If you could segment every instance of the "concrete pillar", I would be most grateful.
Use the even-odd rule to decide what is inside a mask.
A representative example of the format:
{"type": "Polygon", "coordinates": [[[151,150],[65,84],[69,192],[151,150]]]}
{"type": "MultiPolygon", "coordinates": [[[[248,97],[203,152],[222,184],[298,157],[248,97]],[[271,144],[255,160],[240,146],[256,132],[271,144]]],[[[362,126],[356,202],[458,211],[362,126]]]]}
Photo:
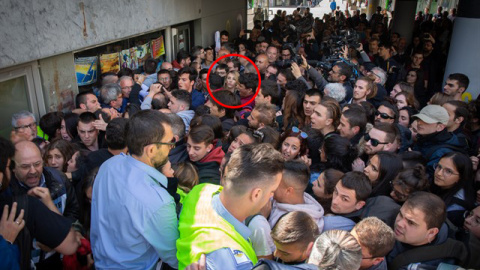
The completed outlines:
{"type": "Polygon", "coordinates": [[[172,32],[171,34],[172,29],[171,26],[168,26],[165,30],[165,34],[164,45],[165,43],[166,61],[168,62],[172,62],[175,58],[175,57],[173,53],[173,47],[172,32]]]}
{"type": "Polygon", "coordinates": [[[464,95],[470,99],[474,99],[480,94],[480,77],[478,73],[480,69],[480,54],[478,50],[478,44],[480,44],[480,1],[460,0],[459,3],[454,25],[445,72],[445,80],[449,74],[456,73],[462,73],[468,76],[470,81],[469,86],[464,95]]]}
{"type": "Polygon", "coordinates": [[[408,44],[411,42],[414,26],[415,17],[417,4],[417,0],[397,0],[395,4],[392,28],[394,32],[398,32],[401,36],[406,38],[408,44]]]}
{"type": "Polygon", "coordinates": [[[376,13],[376,9],[380,2],[379,0],[370,0],[369,2],[368,0],[367,15],[367,19],[370,20],[372,16],[372,15],[376,13]]]}

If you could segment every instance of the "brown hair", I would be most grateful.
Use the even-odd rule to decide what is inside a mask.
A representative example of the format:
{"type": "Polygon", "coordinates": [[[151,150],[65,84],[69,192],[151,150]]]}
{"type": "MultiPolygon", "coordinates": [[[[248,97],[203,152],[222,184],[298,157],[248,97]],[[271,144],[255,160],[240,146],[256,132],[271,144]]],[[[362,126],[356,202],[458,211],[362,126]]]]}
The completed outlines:
{"type": "Polygon", "coordinates": [[[197,170],[193,164],[187,161],[176,164],[174,170],[174,175],[178,180],[178,187],[186,193],[190,192],[193,187],[199,183],[199,177],[197,171],[197,170]]]}
{"type": "Polygon", "coordinates": [[[361,77],[357,79],[357,81],[361,80],[367,83],[367,89],[371,90],[370,91],[366,98],[369,99],[370,99],[376,96],[377,92],[377,86],[373,80],[367,77],[361,77]]]}
{"type": "Polygon", "coordinates": [[[341,109],[339,103],[335,99],[327,97],[324,97],[321,102],[320,105],[324,106],[327,110],[330,118],[333,120],[332,125],[335,129],[337,128],[340,122],[341,114],[341,109]]]}
{"type": "Polygon", "coordinates": [[[367,249],[373,258],[382,257],[386,256],[392,249],[394,245],[395,241],[395,236],[393,230],[386,224],[382,221],[376,217],[367,217],[356,224],[353,229],[354,233],[358,242],[367,249]]]}
{"type": "Polygon", "coordinates": [[[62,167],[62,172],[66,172],[66,170],[68,166],[68,162],[72,157],[75,154],[75,150],[71,143],[65,140],[61,139],[55,139],[49,144],[48,144],[43,157],[45,163],[48,164],[48,156],[50,151],[54,149],[57,149],[62,155],[64,159],[64,163],[62,167]]]}
{"type": "Polygon", "coordinates": [[[446,207],[444,202],[441,198],[434,194],[429,192],[422,191],[418,191],[411,194],[404,204],[403,206],[412,209],[417,209],[424,213],[425,217],[425,221],[427,226],[427,229],[436,228],[440,229],[446,219],[446,207]]]}
{"type": "Polygon", "coordinates": [[[413,93],[405,91],[401,91],[394,97],[396,98],[401,95],[405,96],[406,101],[407,105],[418,110],[420,105],[419,106],[419,102],[416,99],[413,93]]]}
{"type": "Polygon", "coordinates": [[[312,217],[308,214],[302,211],[293,211],[281,217],[278,221],[273,228],[271,232],[271,236],[274,241],[280,244],[301,244],[305,249],[309,243],[314,242],[320,233],[319,234],[319,229],[317,224],[312,217]]]}
{"type": "Polygon", "coordinates": [[[193,142],[197,144],[200,143],[204,143],[207,145],[212,144],[214,139],[215,138],[213,129],[209,126],[205,125],[199,125],[191,128],[190,132],[189,132],[188,136],[193,142]]]}

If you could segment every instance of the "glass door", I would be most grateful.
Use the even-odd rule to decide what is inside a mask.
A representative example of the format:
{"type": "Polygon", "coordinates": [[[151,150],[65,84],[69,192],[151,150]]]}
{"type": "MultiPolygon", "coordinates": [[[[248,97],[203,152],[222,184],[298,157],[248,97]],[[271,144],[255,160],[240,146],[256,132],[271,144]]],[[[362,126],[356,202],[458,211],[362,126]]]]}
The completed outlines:
{"type": "Polygon", "coordinates": [[[11,123],[11,118],[12,114],[21,110],[27,110],[35,114],[37,122],[39,121],[39,117],[45,113],[45,106],[40,84],[39,79],[38,71],[36,63],[34,63],[0,71],[0,136],[9,139],[12,128],[11,123]]]}
{"type": "Polygon", "coordinates": [[[189,52],[191,47],[190,42],[190,24],[186,24],[184,25],[175,26],[171,28],[172,32],[173,48],[173,57],[175,58],[178,51],[182,50],[182,49],[188,52],[189,52]]]}

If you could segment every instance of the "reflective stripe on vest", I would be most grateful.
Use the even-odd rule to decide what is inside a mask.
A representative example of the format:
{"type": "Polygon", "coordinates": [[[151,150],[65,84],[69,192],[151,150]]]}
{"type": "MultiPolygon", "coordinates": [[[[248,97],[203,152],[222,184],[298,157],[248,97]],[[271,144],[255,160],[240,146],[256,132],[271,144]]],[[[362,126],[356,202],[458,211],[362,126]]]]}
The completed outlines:
{"type": "Polygon", "coordinates": [[[220,186],[211,184],[201,184],[194,187],[185,198],[183,202],[183,208],[180,215],[179,222],[179,238],[176,243],[177,249],[177,256],[179,263],[179,269],[183,269],[190,264],[199,260],[201,254],[207,254],[219,249],[226,247],[242,251],[255,265],[258,260],[254,250],[250,242],[237,232],[234,227],[218,214],[212,207],[212,197],[224,188],[220,186]]]}

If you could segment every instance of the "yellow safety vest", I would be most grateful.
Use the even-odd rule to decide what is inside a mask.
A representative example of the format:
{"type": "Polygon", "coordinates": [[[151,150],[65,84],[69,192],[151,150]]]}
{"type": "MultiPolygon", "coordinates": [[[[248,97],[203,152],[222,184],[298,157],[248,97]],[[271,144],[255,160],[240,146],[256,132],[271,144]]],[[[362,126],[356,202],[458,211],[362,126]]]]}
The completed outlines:
{"type": "Polygon", "coordinates": [[[229,223],[216,212],[212,206],[212,197],[224,188],[220,186],[211,184],[202,184],[194,187],[187,195],[184,200],[182,211],[179,218],[179,238],[176,243],[177,249],[177,256],[179,263],[179,269],[182,270],[193,262],[197,262],[202,254],[207,254],[219,249],[226,247],[241,251],[251,260],[254,265],[258,260],[250,241],[247,240],[235,230],[234,226],[229,223]]]}

